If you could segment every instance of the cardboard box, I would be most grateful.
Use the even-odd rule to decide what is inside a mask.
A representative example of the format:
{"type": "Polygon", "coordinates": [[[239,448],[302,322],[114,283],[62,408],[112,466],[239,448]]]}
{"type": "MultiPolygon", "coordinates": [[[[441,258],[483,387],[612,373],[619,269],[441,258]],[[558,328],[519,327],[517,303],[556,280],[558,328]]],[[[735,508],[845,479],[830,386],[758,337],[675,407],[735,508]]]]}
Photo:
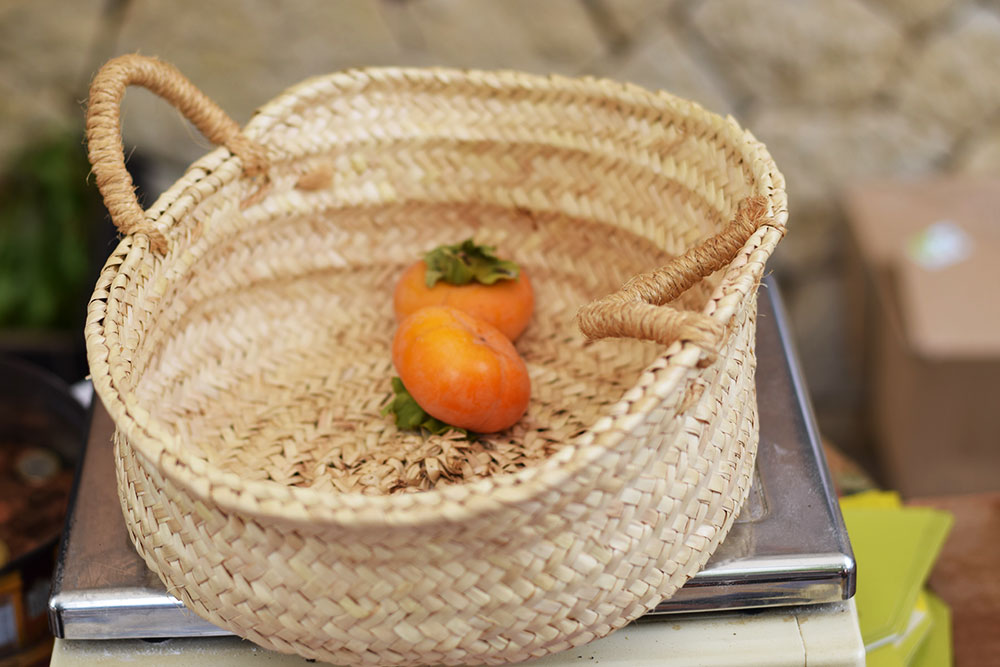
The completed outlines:
{"type": "Polygon", "coordinates": [[[845,268],[850,317],[849,326],[853,366],[865,390],[866,421],[887,482],[906,496],[1000,490],[1000,179],[953,179],[874,183],[853,188],[846,199],[850,245],[845,268]]]}

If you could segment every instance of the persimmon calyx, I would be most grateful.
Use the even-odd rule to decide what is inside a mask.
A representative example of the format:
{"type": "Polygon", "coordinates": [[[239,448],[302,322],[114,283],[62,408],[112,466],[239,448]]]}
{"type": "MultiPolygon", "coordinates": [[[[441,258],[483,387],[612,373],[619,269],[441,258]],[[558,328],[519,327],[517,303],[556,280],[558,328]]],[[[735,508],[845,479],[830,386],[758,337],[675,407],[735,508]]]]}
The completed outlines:
{"type": "Polygon", "coordinates": [[[478,245],[470,238],[459,244],[451,245],[442,245],[428,252],[424,257],[427,268],[425,278],[427,287],[433,287],[439,280],[456,285],[463,285],[475,281],[489,286],[501,280],[515,280],[519,274],[519,267],[515,262],[498,258],[495,254],[495,248],[491,246],[478,245]]]}
{"type": "Polygon", "coordinates": [[[402,430],[414,430],[425,431],[434,435],[442,435],[450,431],[455,431],[464,435],[469,435],[466,430],[448,424],[429,415],[417,402],[408,391],[399,377],[393,377],[391,382],[394,395],[393,399],[382,409],[382,416],[392,413],[395,417],[396,426],[402,430]]]}

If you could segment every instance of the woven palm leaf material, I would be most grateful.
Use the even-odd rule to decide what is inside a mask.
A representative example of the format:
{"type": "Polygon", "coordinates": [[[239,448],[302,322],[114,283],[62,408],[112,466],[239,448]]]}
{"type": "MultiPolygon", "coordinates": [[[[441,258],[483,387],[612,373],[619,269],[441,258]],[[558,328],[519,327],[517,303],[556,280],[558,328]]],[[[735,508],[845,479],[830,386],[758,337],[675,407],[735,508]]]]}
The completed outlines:
{"type": "Polygon", "coordinates": [[[763,146],[738,125],[673,96],[602,80],[546,78],[510,72],[377,69],[340,73],[306,81],[267,103],[242,130],[168,64],[127,55],[109,62],[93,81],[87,138],[96,180],[123,238],[103,270],[89,307],[86,340],[95,389],[116,422],[116,468],[123,515],[137,550],[170,591],[201,617],[265,647],[338,664],[420,665],[514,662],[583,644],[621,627],[668,597],[702,566],[728,531],[748,491],[758,438],[753,350],[758,282],[787,220],[783,179],[763,146]],[[399,274],[428,248],[471,237],[526,267],[536,290],[536,313],[517,346],[529,369],[533,393],[526,417],[506,432],[471,438],[400,432],[382,411],[391,394],[392,289],[399,274]],[[137,205],[123,159],[118,109],[125,87],[146,86],[177,107],[220,147],[200,159],[145,212],[137,205]]]}

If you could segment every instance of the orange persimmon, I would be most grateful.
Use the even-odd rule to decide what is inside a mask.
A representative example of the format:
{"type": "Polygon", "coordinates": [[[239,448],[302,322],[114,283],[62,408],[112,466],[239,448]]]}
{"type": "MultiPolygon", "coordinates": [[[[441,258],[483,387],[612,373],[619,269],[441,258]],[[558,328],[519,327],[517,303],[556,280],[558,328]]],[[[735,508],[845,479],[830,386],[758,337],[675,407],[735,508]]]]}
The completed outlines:
{"type": "Polygon", "coordinates": [[[530,382],[526,365],[508,338],[497,328],[455,308],[444,306],[431,306],[417,311],[405,318],[396,331],[392,348],[392,360],[405,388],[420,407],[431,416],[449,425],[479,433],[490,433],[506,429],[518,421],[526,412],[530,396],[530,382]]]}
{"type": "Polygon", "coordinates": [[[516,340],[529,324],[534,305],[533,289],[526,272],[515,263],[497,258],[491,247],[475,245],[471,239],[460,244],[439,246],[407,269],[398,280],[394,293],[394,309],[397,322],[424,307],[435,305],[451,306],[489,323],[501,330],[511,341],[516,340]]]}

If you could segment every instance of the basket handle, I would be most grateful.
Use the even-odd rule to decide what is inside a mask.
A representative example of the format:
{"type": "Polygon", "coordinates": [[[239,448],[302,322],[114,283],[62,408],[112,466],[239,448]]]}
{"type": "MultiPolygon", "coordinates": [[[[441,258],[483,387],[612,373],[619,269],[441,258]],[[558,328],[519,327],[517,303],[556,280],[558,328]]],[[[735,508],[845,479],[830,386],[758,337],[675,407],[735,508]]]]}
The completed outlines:
{"type": "Polygon", "coordinates": [[[244,172],[251,177],[267,173],[266,149],[242,135],[239,125],[173,66],[155,58],[129,54],[113,58],[103,66],[92,81],[86,117],[86,131],[89,157],[97,185],[116,227],[125,235],[140,233],[147,235],[154,250],[161,253],[166,251],[166,238],[147,219],[136,197],[134,184],[126,168],[121,132],[120,105],[127,87],[131,85],[142,86],[171,103],[214,144],[225,146],[243,162],[244,172]]]}
{"type": "Polygon", "coordinates": [[[626,282],[618,291],[583,306],[578,313],[578,325],[587,338],[592,340],[615,337],[628,337],[653,341],[667,345],[679,340],[692,342],[709,352],[709,363],[714,359],[726,329],[721,323],[702,313],[678,309],[668,304],[702,279],[727,265],[761,225],[773,221],[768,212],[768,200],[762,196],[753,196],[741,201],[735,218],[720,232],[655,270],[637,275],[626,282]]]}

